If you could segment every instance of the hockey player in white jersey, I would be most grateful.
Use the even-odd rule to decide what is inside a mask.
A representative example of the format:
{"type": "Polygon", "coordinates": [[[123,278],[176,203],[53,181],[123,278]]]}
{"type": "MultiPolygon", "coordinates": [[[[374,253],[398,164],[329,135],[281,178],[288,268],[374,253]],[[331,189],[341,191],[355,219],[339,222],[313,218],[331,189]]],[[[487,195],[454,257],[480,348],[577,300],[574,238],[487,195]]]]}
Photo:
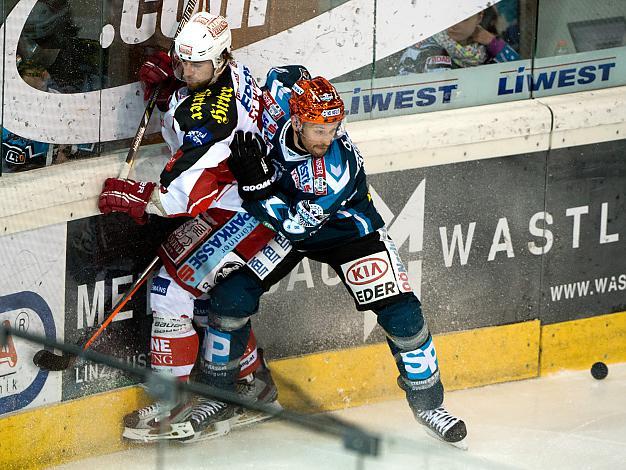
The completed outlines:
{"type": "MultiPolygon", "coordinates": [[[[235,62],[230,54],[231,32],[224,17],[201,12],[194,15],[177,36],[172,59],[165,53],[156,54],[141,67],[140,74],[148,96],[156,85],[162,86],[158,104],[163,111],[162,133],[171,151],[171,156],[161,174],[159,183],[115,178],[107,179],[99,199],[101,213],[125,212],[138,223],[146,223],[149,214],[167,217],[194,217],[172,233],[158,250],[163,266],[153,279],[150,300],[153,316],[151,347],[151,365],[153,370],[174,375],[183,381],[188,378],[198,355],[199,339],[193,324],[194,301],[204,295],[226,273],[241,266],[273,236],[272,232],[242,210],[236,183],[226,164],[230,144],[236,131],[259,132],[260,92],[248,68],[235,62]]],[[[124,438],[142,441],[164,439],[195,440],[224,434],[234,425],[251,422],[260,417],[243,414],[219,401],[196,398],[169,405],[157,402],[124,417],[124,438]],[[167,432],[160,433],[158,419],[167,418],[167,432]]],[[[237,362],[240,369],[237,391],[248,398],[269,403],[276,402],[276,388],[257,348],[253,335],[250,341],[246,334],[246,343],[239,346],[246,352],[237,362]]],[[[220,350],[214,335],[209,334],[216,326],[209,321],[201,326],[205,334],[201,349],[201,365],[209,364],[204,358],[220,350]]],[[[252,331],[249,323],[236,326],[252,331]]]]}

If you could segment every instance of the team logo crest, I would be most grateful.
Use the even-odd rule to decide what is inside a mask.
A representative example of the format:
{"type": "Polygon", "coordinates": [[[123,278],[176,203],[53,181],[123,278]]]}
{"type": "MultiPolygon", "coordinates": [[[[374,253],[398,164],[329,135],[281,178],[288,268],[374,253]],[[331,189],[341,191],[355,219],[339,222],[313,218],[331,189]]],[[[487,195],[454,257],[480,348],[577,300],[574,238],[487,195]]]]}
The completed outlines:
{"type": "Polygon", "coordinates": [[[214,38],[218,37],[222,33],[228,28],[228,24],[224,18],[218,17],[206,25],[208,30],[214,38]]]}
{"type": "Polygon", "coordinates": [[[181,54],[190,55],[191,55],[193,51],[193,47],[188,45],[180,44],[179,47],[179,51],[181,54]]]}

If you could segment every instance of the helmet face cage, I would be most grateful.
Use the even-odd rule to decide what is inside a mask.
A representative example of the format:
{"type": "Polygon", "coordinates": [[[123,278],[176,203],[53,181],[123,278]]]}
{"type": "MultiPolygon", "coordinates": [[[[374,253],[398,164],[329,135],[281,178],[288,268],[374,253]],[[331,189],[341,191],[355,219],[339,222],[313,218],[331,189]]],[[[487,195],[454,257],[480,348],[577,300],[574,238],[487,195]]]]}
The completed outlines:
{"type": "Polygon", "coordinates": [[[322,77],[316,77],[310,80],[298,80],[292,88],[292,93],[289,100],[290,112],[292,116],[296,116],[304,123],[308,122],[320,124],[325,124],[343,121],[345,114],[344,104],[338,93],[334,87],[329,81],[322,77]]]}

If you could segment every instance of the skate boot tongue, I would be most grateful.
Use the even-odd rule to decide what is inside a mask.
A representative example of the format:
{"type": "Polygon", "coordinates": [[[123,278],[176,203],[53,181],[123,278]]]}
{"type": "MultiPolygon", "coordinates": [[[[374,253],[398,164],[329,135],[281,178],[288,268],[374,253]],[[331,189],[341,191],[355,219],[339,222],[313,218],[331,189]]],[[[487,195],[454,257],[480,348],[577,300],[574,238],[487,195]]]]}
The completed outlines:
{"type": "Polygon", "coordinates": [[[198,404],[192,410],[189,420],[190,420],[195,431],[200,432],[204,430],[213,423],[230,419],[234,413],[234,408],[230,405],[223,402],[206,399],[200,399],[198,404]]]}
{"type": "Polygon", "coordinates": [[[464,439],[467,434],[465,423],[460,419],[452,415],[442,407],[436,409],[419,412],[416,416],[417,420],[426,427],[429,432],[436,437],[446,442],[452,443],[456,443],[464,439]]]}

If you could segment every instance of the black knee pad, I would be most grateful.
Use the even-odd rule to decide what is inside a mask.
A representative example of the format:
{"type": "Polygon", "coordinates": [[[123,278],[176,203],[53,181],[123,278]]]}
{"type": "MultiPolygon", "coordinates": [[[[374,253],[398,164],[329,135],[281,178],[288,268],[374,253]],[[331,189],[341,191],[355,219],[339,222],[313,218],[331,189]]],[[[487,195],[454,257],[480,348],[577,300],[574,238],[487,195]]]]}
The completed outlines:
{"type": "Polygon", "coordinates": [[[240,318],[249,317],[257,312],[259,307],[259,300],[264,291],[260,284],[248,273],[244,269],[234,273],[213,288],[208,301],[210,311],[224,317],[238,317],[240,318]]]}
{"type": "Polygon", "coordinates": [[[411,337],[417,335],[423,328],[425,324],[421,309],[421,304],[415,295],[411,294],[406,294],[396,298],[393,302],[383,306],[374,310],[377,315],[377,322],[384,330],[389,337],[411,337]]]}

